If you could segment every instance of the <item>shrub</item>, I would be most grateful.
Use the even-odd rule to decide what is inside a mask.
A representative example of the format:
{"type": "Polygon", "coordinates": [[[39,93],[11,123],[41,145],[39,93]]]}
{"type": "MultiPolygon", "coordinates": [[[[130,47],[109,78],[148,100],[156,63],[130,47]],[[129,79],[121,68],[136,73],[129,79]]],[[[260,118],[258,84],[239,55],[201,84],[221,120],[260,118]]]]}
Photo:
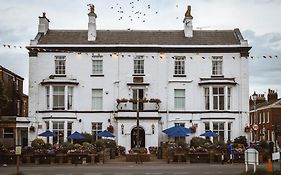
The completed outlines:
{"type": "Polygon", "coordinates": [[[34,139],[31,144],[32,147],[36,149],[40,149],[45,148],[45,141],[44,143],[43,139],[36,138],[38,139],[34,139]]]}
{"type": "Polygon", "coordinates": [[[83,135],[85,139],[82,140],[77,143],[83,144],[81,143],[83,142],[87,142],[93,144],[94,142],[94,136],[88,133],[84,132],[80,134],[83,135]]]}
{"type": "Polygon", "coordinates": [[[248,146],[246,137],[244,136],[240,136],[234,139],[234,144],[235,148],[238,144],[243,144],[245,148],[248,146]]]}
{"type": "Polygon", "coordinates": [[[190,146],[192,146],[196,148],[200,146],[201,147],[205,147],[210,144],[210,141],[200,137],[194,137],[191,139],[190,146]]]}

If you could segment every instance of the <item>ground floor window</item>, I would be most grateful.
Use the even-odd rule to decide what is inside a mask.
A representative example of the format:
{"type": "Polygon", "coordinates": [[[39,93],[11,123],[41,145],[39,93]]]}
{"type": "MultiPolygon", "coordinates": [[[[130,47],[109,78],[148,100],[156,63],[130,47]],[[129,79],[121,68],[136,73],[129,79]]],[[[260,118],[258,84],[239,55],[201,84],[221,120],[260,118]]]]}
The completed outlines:
{"type": "Polygon", "coordinates": [[[99,137],[96,135],[101,132],[102,132],[102,123],[100,122],[93,122],[92,125],[92,133],[94,140],[97,140],[99,137]]]}
{"type": "Polygon", "coordinates": [[[213,141],[224,141],[224,130],[225,130],[224,126],[224,122],[214,122],[213,125],[213,132],[217,133],[218,135],[218,137],[213,139],[215,140],[213,141]]]}
{"type": "Polygon", "coordinates": [[[12,128],[4,128],[4,133],[3,134],[4,138],[14,138],[14,129],[12,128]]]}
{"type": "Polygon", "coordinates": [[[60,144],[64,142],[64,122],[53,122],[53,132],[57,135],[53,137],[53,141],[54,145],[56,143],[60,144]]]}

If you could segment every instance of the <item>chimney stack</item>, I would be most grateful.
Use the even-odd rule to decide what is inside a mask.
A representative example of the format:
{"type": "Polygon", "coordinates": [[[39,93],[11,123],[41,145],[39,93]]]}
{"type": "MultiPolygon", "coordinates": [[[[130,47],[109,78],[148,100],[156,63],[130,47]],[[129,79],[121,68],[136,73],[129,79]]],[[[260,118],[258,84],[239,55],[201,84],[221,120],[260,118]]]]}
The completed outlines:
{"type": "Polygon", "coordinates": [[[39,15],[39,22],[38,29],[38,33],[44,33],[44,35],[46,34],[49,29],[49,22],[50,22],[48,18],[47,19],[46,14],[47,13],[43,12],[43,16],[41,18],[39,15]]]}
{"type": "Polygon", "coordinates": [[[191,7],[190,4],[187,8],[187,10],[185,14],[185,17],[183,21],[184,25],[184,31],[185,37],[193,37],[193,27],[192,22],[193,18],[191,14],[191,7]]]}
{"type": "Polygon", "coordinates": [[[270,101],[277,100],[278,99],[278,95],[277,92],[273,91],[275,90],[268,89],[268,91],[267,100],[270,101]]]}
{"type": "Polygon", "coordinates": [[[94,11],[94,5],[92,4],[87,5],[90,7],[90,11],[88,15],[89,16],[88,29],[88,41],[95,41],[96,39],[97,34],[96,33],[96,20],[97,16],[94,11]]]}

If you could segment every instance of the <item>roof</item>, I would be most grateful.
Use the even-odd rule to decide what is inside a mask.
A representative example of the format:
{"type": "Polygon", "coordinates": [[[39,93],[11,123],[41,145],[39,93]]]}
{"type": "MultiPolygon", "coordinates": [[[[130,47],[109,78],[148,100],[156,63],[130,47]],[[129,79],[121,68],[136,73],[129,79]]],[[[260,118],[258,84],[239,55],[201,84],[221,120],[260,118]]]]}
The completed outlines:
{"type": "Polygon", "coordinates": [[[0,71],[2,71],[16,77],[22,80],[24,80],[24,78],[11,71],[4,67],[0,65],[0,71]]]}
{"type": "MultiPolygon", "coordinates": [[[[279,101],[281,102],[281,98],[273,100],[270,101],[266,101],[261,103],[258,103],[256,106],[256,110],[260,110],[258,109],[269,107],[275,103],[279,101]]],[[[254,105],[253,105],[251,106],[250,107],[250,111],[254,110],[254,105]]]]}
{"type": "Polygon", "coordinates": [[[240,40],[243,38],[238,28],[233,30],[193,30],[193,37],[188,38],[184,36],[184,30],[97,30],[97,37],[96,41],[88,41],[88,30],[48,30],[48,32],[39,39],[38,45],[241,45],[240,40]]]}

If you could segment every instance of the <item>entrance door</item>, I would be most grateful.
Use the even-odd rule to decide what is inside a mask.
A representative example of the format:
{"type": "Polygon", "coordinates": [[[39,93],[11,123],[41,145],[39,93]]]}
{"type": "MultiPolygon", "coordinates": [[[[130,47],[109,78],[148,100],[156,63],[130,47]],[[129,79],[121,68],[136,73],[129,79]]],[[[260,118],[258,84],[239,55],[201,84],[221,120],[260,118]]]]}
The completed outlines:
{"type": "MultiPolygon", "coordinates": [[[[135,148],[137,145],[137,127],[136,127],[132,129],[131,134],[131,148],[135,148]]],[[[140,147],[145,147],[145,132],[143,128],[139,127],[139,141],[140,147]]]]}

